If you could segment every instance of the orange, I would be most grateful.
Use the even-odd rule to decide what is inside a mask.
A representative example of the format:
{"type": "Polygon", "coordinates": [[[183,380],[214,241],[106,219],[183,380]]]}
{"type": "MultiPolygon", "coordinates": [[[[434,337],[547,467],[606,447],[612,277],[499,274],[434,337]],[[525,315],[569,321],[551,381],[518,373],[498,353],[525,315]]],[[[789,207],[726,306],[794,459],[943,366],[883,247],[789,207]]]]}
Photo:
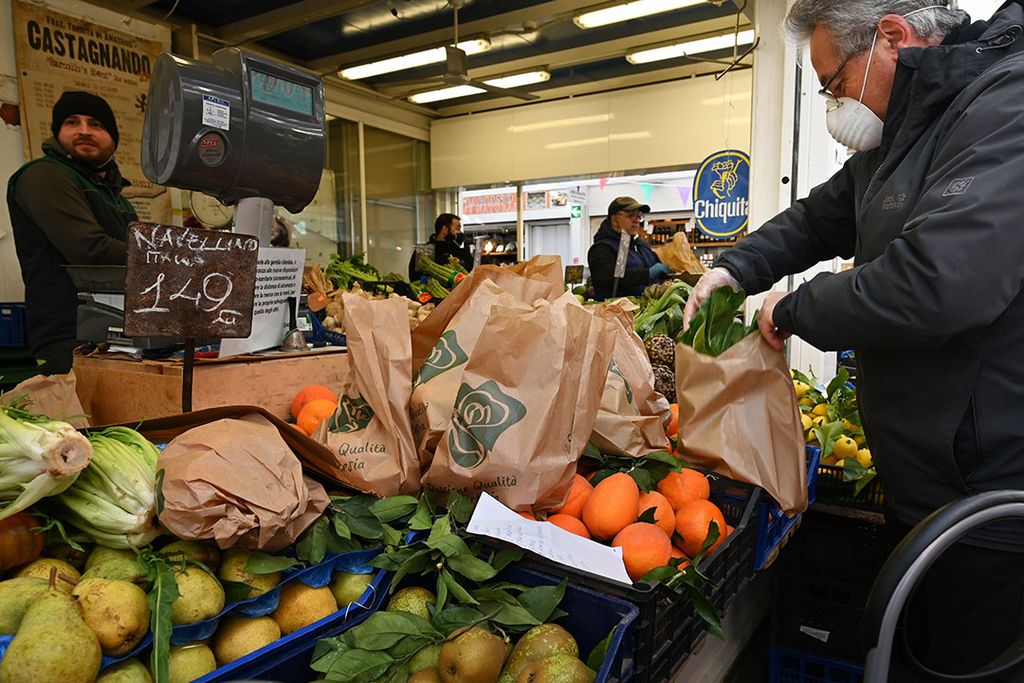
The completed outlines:
{"type": "Polygon", "coordinates": [[[314,399],[306,404],[301,410],[297,418],[297,426],[310,436],[316,431],[320,424],[324,419],[329,418],[333,415],[337,406],[337,402],[326,399],[314,399]]]}
{"type": "Polygon", "coordinates": [[[588,539],[590,538],[590,534],[583,522],[577,518],[566,514],[559,513],[548,517],[547,521],[569,532],[588,539]]]}
{"type": "Polygon", "coordinates": [[[624,565],[631,579],[635,582],[653,569],[667,565],[671,556],[672,544],[668,535],[657,525],[645,523],[633,523],[624,528],[613,538],[612,547],[622,547],[624,565]]]}
{"type": "Polygon", "coordinates": [[[676,558],[686,560],[685,562],[680,563],[680,569],[684,567],[689,565],[688,559],[684,553],[673,543],[671,550],[670,558],[676,558]]]}
{"type": "Polygon", "coordinates": [[[536,517],[533,514],[529,512],[519,512],[518,514],[522,517],[528,520],[533,521],[538,521],[536,517]]]}
{"type": "Polygon", "coordinates": [[[641,494],[638,507],[639,513],[638,517],[643,515],[644,512],[651,508],[655,508],[655,520],[657,525],[671,537],[675,529],[675,514],[673,509],[669,502],[661,493],[655,492],[641,494]]]}
{"type": "Polygon", "coordinates": [[[677,402],[670,405],[671,411],[671,418],[666,428],[666,434],[670,437],[675,437],[678,433],[678,427],[679,411],[677,402]]]}
{"type": "Polygon", "coordinates": [[[578,474],[575,474],[565,504],[557,512],[557,514],[568,515],[580,519],[582,515],[583,509],[593,490],[593,487],[586,478],[578,474]]]}
{"type": "Polygon", "coordinates": [[[674,510],[678,511],[681,506],[693,500],[708,499],[710,495],[710,486],[705,475],[694,469],[684,468],[680,473],[671,472],[657,484],[657,489],[667,499],[674,510]]]}
{"type": "Polygon", "coordinates": [[[626,473],[616,473],[601,481],[594,489],[583,508],[582,520],[594,538],[602,540],[610,540],[623,529],[637,520],[640,493],[635,481],[626,473]]]}
{"type": "Polygon", "coordinates": [[[715,504],[707,500],[693,500],[679,507],[676,512],[676,531],[683,539],[680,543],[680,548],[688,557],[693,558],[700,550],[709,532],[711,523],[715,523],[722,539],[727,528],[723,514],[715,504]]]}
{"type": "Polygon", "coordinates": [[[290,410],[292,417],[297,419],[303,407],[311,401],[321,399],[328,400],[336,404],[338,399],[337,395],[330,389],[322,385],[311,385],[300,390],[293,400],[291,404],[290,410]]]}

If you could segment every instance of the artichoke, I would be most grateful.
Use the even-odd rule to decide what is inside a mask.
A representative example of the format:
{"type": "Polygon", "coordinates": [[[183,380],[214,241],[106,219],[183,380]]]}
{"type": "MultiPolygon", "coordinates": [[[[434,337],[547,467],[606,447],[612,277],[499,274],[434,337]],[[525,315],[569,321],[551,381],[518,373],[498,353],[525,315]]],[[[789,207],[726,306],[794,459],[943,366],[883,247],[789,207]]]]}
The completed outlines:
{"type": "Polygon", "coordinates": [[[676,392],[675,375],[673,371],[662,365],[653,365],[655,382],[654,385],[657,392],[663,394],[670,404],[676,402],[676,392]]]}
{"type": "Polygon", "coordinates": [[[645,347],[652,365],[660,365],[674,371],[675,363],[675,342],[669,337],[665,335],[654,335],[645,341],[645,347]]]}

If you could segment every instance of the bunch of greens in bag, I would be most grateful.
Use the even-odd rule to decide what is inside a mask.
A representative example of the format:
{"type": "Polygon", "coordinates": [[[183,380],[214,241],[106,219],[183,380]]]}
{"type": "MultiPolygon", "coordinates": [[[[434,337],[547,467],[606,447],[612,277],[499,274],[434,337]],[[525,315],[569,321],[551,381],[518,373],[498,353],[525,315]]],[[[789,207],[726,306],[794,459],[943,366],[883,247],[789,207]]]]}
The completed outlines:
{"type": "Polygon", "coordinates": [[[727,286],[714,291],[702,304],[690,324],[690,328],[678,337],[678,343],[690,346],[697,352],[713,356],[719,356],[757,328],[756,322],[747,327],[738,318],[746,297],[745,291],[735,291],[727,286]]]}
{"type": "Polygon", "coordinates": [[[645,340],[656,335],[663,335],[675,339],[682,329],[683,321],[683,311],[691,289],[689,285],[683,282],[673,282],[667,286],[661,285],[649,287],[639,304],[641,308],[634,317],[634,328],[639,336],[645,340]]]}

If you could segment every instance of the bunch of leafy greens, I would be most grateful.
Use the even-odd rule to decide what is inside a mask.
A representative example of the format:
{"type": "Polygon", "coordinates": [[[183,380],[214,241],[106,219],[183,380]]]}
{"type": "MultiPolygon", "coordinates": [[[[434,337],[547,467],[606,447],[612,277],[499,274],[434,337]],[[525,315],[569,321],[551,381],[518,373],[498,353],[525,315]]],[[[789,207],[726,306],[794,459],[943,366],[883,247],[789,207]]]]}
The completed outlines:
{"type": "Polygon", "coordinates": [[[337,254],[332,254],[330,263],[325,270],[325,274],[330,278],[338,289],[348,290],[354,280],[369,281],[379,281],[381,277],[379,271],[371,265],[365,263],[362,255],[356,255],[346,259],[337,254]]]}
{"type": "Polygon", "coordinates": [[[727,286],[714,291],[702,304],[691,322],[690,327],[677,338],[678,342],[692,347],[697,352],[713,356],[719,356],[757,328],[756,323],[747,328],[737,317],[746,299],[746,294],[741,290],[736,292],[727,286]]]}
{"type": "Polygon", "coordinates": [[[650,300],[645,298],[639,301],[640,309],[634,319],[634,329],[641,338],[646,339],[655,335],[665,335],[675,339],[682,330],[683,320],[683,310],[691,290],[690,286],[683,282],[674,282],[664,290],[657,299],[650,300]]]}

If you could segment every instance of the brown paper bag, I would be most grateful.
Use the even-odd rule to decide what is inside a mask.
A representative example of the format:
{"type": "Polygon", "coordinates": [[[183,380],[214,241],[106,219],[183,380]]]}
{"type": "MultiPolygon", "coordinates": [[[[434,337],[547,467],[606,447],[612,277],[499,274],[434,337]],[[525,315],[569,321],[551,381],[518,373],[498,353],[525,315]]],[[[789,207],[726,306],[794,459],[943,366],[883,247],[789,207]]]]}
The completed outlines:
{"type": "Polygon", "coordinates": [[[679,443],[684,459],[692,465],[712,470],[725,476],[763,487],[789,515],[801,512],[807,508],[807,490],[805,448],[799,411],[784,354],[771,348],[759,333],[753,332],[718,357],[701,354],[684,345],[676,345],[676,380],[679,411],[679,443]]]}
{"type": "Polygon", "coordinates": [[[554,510],[564,503],[578,460],[593,430],[614,343],[612,324],[585,311],[568,293],[554,302],[540,300],[536,304],[494,305],[473,351],[467,360],[456,399],[450,427],[440,440],[432,463],[423,480],[424,486],[439,491],[457,490],[469,496],[485,491],[513,509],[554,510]]]}
{"type": "Polygon", "coordinates": [[[48,416],[52,419],[67,422],[76,428],[89,427],[89,422],[76,392],[76,377],[73,370],[66,374],[60,375],[37,375],[23,381],[0,397],[0,403],[7,404],[25,397],[30,403],[29,408],[31,412],[48,416]]]}
{"type": "Polygon", "coordinates": [[[519,300],[531,303],[539,299],[555,300],[565,292],[564,279],[560,256],[538,256],[525,262],[511,266],[479,266],[453,290],[451,294],[413,331],[413,376],[418,375],[421,365],[433,351],[435,345],[447,329],[453,317],[482,283],[489,280],[513,295],[519,300]]]}
{"type": "Polygon", "coordinates": [[[307,458],[306,463],[324,475],[361,491],[384,497],[399,494],[413,494],[419,491],[420,468],[413,440],[409,411],[411,391],[411,349],[407,302],[403,299],[371,301],[356,295],[344,294],[343,301],[350,370],[346,385],[340,393],[338,406],[332,418],[323,420],[313,438],[328,447],[322,458],[307,458]]]}
{"type": "Polygon", "coordinates": [[[222,550],[236,546],[273,552],[289,546],[318,518],[330,502],[321,484],[303,476],[302,464],[287,445],[276,427],[259,414],[238,419],[222,419],[191,429],[172,440],[159,456],[158,465],[163,472],[162,493],[164,504],[159,521],[177,537],[188,540],[214,540],[222,550]]]}
{"type": "Polygon", "coordinates": [[[633,328],[633,312],[638,308],[626,299],[600,305],[593,311],[594,315],[611,323],[614,331],[614,349],[591,442],[603,452],[638,457],[657,451],[671,451],[671,445],[664,426],[671,417],[670,405],[667,400],[654,389],[654,375],[642,341],[633,328]]]}
{"type": "Polygon", "coordinates": [[[661,261],[678,273],[689,275],[700,275],[707,271],[690,245],[684,230],[680,230],[674,234],[671,242],[653,248],[661,261]]]}

